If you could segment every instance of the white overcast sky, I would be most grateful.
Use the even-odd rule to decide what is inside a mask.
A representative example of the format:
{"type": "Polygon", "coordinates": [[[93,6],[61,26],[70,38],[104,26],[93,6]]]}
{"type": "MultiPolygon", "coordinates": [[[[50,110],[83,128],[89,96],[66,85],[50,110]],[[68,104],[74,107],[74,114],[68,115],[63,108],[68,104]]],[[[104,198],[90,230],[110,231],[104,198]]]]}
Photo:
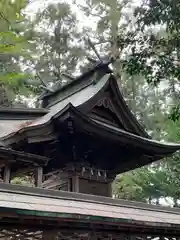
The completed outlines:
{"type": "MultiPolygon", "coordinates": [[[[40,0],[32,0],[27,9],[27,13],[31,15],[32,16],[34,16],[36,12],[41,11],[46,7],[49,5],[47,4],[55,3],[66,2],[70,4],[71,4],[72,8],[72,12],[73,11],[76,13],[78,21],[79,21],[79,26],[88,26],[90,23],[92,28],[93,27],[92,24],[93,20],[92,19],[90,20],[79,10],[75,4],[73,4],[73,0],[40,0]]],[[[79,4],[83,4],[84,2],[84,0],[79,0],[78,2],[79,4]]],[[[95,23],[94,24],[95,26],[95,23]]]]}
{"type": "MultiPolygon", "coordinates": [[[[91,26],[93,29],[93,26],[96,27],[96,21],[95,17],[88,17],[84,15],[82,11],[81,12],[75,4],[73,4],[73,0],[31,0],[31,4],[29,4],[28,9],[27,8],[29,14],[32,16],[35,15],[36,12],[41,11],[51,3],[65,2],[71,4],[72,8],[72,12],[73,10],[76,14],[77,18],[79,20],[79,24],[80,28],[82,26],[86,27],[87,26],[91,26]]],[[[141,4],[142,0],[132,0],[131,4],[132,8],[141,4]]],[[[84,0],[77,0],[78,4],[82,5],[85,3],[84,0]]],[[[132,13],[129,8],[127,11],[130,16],[132,13]]]]}
{"type": "MultiPolygon", "coordinates": [[[[74,1],[70,0],[63,0],[65,1],[59,0],[32,0],[30,4],[29,3],[28,12],[31,14],[35,13],[40,10],[40,11],[44,9],[44,8],[48,6],[48,4],[62,2],[66,2],[72,4],[72,7],[73,5],[75,9],[75,6],[71,3],[74,1]]],[[[82,1],[83,3],[83,0],[82,1]]]]}

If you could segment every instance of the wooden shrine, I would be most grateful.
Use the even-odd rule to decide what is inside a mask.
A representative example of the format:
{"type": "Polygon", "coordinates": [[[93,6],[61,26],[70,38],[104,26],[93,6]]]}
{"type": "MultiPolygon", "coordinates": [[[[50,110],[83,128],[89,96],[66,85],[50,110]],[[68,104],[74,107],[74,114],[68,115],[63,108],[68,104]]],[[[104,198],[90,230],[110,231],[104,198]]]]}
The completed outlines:
{"type": "MultiPolygon", "coordinates": [[[[38,110],[29,109],[28,111],[20,110],[21,114],[13,114],[7,111],[0,115],[0,141],[3,146],[18,151],[48,159],[47,164],[38,167],[38,180],[34,181],[38,187],[97,195],[106,196],[111,196],[111,184],[117,174],[146,165],[170,155],[180,149],[180,144],[168,144],[152,140],[130,110],[127,105],[119,89],[116,78],[109,67],[110,62],[97,62],[86,72],[75,79],[71,77],[71,81],[64,86],[60,86],[45,90],[39,98],[42,108],[38,110]],[[30,114],[31,118],[27,119],[30,114]]],[[[21,172],[21,167],[17,159],[16,166],[21,172]]],[[[14,172],[15,168],[13,166],[10,171],[14,172]]],[[[36,164],[35,158],[33,163],[36,164]]]]}
{"type": "Polygon", "coordinates": [[[154,162],[172,154],[180,149],[180,144],[164,143],[152,140],[127,106],[119,89],[116,78],[109,67],[109,62],[102,61],[94,64],[87,72],[74,79],[70,76],[70,82],[63,86],[57,85],[43,92],[39,99],[40,109],[0,109],[0,240],[71,240],[116,240],[121,239],[144,240],[178,240],[180,236],[180,211],[175,209],[151,206],[144,204],[112,199],[111,185],[116,175],[154,162]],[[32,187],[21,186],[11,184],[14,177],[22,176],[29,176],[32,180],[32,187]]]}

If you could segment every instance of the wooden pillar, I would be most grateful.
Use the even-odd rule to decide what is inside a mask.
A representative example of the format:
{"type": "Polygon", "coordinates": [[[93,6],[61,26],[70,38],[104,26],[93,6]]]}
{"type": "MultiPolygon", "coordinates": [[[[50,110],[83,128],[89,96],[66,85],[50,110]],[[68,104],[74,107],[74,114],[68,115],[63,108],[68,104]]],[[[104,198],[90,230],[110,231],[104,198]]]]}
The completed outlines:
{"type": "Polygon", "coordinates": [[[107,185],[108,197],[112,197],[112,182],[108,182],[107,185]]]}
{"type": "Polygon", "coordinates": [[[43,168],[42,167],[38,167],[36,168],[35,177],[35,186],[37,187],[41,187],[42,183],[43,173],[43,168]]]}
{"type": "Polygon", "coordinates": [[[78,175],[74,175],[73,177],[72,175],[72,192],[79,192],[79,176],[78,175]]]}
{"type": "Polygon", "coordinates": [[[11,175],[11,171],[9,166],[5,166],[4,169],[3,177],[4,183],[9,184],[10,182],[11,175]]]}
{"type": "Polygon", "coordinates": [[[72,180],[68,178],[67,182],[68,180],[68,192],[71,192],[72,190],[72,185],[71,187],[72,181],[72,180]]]}

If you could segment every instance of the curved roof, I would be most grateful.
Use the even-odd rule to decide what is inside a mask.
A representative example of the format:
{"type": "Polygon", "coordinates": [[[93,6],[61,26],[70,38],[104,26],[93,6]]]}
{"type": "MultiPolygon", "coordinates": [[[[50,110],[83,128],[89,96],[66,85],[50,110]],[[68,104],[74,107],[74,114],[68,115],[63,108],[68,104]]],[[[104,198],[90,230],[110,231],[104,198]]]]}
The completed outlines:
{"type": "Polygon", "coordinates": [[[107,142],[110,142],[120,146],[124,145],[130,148],[141,149],[144,154],[142,152],[142,155],[134,161],[132,159],[127,161],[127,167],[124,163],[122,168],[120,161],[119,164],[117,158],[116,170],[115,174],[119,173],[149,164],[153,162],[169,155],[179,150],[180,148],[180,144],[176,144],[164,143],[145,138],[128,132],[122,129],[117,128],[98,121],[84,115],[71,104],[67,104],[65,108],[53,115],[53,116],[46,119],[41,119],[41,122],[34,122],[27,126],[22,128],[18,131],[8,136],[7,140],[5,139],[8,143],[12,143],[25,139],[29,142],[35,142],[41,138],[41,141],[46,141],[46,136],[53,137],[50,139],[56,139],[57,135],[55,134],[53,126],[55,121],[58,119],[59,121],[64,120],[69,118],[69,117],[74,119],[74,123],[76,128],[81,130],[84,132],[90,132],[97,136],[100,138],[106,139],[107,142]]]}
{"type": "Polygon", "coordinates": [[[108,142],[114,143],[121,147],[125,145],[131,149],[137,148],[141,153],[140,159],[134,161],[130,161],[129,165],[123,168],[121,171],[128,170],[145,165],[162,158],[179,150],[180,148],[180,144],[173,144],[155,141],[151,139],[144,129],[139,123],[128,107],[118,87],[116,79],[107,69],[104,71],[104,66],[98,66],[98,72],[96,68],[83,78],[82,77],[69,86],[59,90],[55,93],[57,98],[54,99],[54,95],[48,95],[45,97],[50,97],[49,112],[43,116],[34,120],[26,121],[16,125],[16,127],[4,129],[0,134],[0,141],[6,146],[24,140],[27,142],[34,143],[57,139],[61,133],[54,130],[54,126],[58,123],[60,125],[70,118],[73,119],[75,126],[83,132],[90,132],[97,136],[104,139],[108,142]],[[101,118],[100,119],[96,118],[91,114],[93,109],[99,110],[99,101],[104,99],[109,100],[108,104],[103,103],[101,106],[101,110],[105,111],[107,110],[116,118],[117,124],[110,124],[101,118]]]}
{"type": "MultiPolygon", "coordinates": [[[[112,75],[106,74],[95,84],[91,84],[69,96],[63,99],[50,107],[49,112],[42,117],[29,121],[22,121],[22,123],[17,124],[10,127],[4,128],[4,131],[0,133],[0,140],[8,139],[15,135],[20,135],[18,134],[24,132],[33,127],[33,130],[36,126],[38,128],[46,124],[58,114],[60,114],[63,109],[70,104],[76,108],[79,109],[83,108],[83,105],[89,104],[91,105],[93,101],[97,99],[98,95],[100,99],[103,89],[107,89],[109,87],[112,92],[117,103],[120,121],[121,121],[127,131],[132,132],[140,136],[149,138],[148,134],[146,133],[144,129],[139,123],[133,115],[127,106],[122,96],[119,92],[116,82],[112,75]]],[[[82,109],[82,114],[84,111],[82,109]]]]}

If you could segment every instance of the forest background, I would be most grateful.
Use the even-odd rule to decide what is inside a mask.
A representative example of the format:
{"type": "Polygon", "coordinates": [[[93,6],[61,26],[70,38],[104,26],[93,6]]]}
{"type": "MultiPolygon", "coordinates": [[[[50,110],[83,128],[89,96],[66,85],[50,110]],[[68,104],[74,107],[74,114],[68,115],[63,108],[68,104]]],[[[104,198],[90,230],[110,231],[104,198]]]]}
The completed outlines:
{"type": "MultiPolygon", "coordinates": [[[[58,81],[64,85],[62,74],[76,75],[85,70],[88,64],[85,56],[96,57],[87,42],[87,34],[102,57],[118,57],[112,67],[119,81],[119,85],[128,105],[139,120],[154,139],[167,141],[180,142],[180,99],[180,5],[179,0],[141,0],[137,1],[133,0],[74,0],[70,1],[56,0],[0,0],[0,107],[29,107],[30,98],[32,107],[38,95],[42,90],[42,83],[51,86],[58,81]]],[[[113,184],[114,197],[147,202],[153,204],[167,204],[178,207],[180,198],[180,156],[178,152],[172,157],[143,168],[119,175],[113,184]]]]}

